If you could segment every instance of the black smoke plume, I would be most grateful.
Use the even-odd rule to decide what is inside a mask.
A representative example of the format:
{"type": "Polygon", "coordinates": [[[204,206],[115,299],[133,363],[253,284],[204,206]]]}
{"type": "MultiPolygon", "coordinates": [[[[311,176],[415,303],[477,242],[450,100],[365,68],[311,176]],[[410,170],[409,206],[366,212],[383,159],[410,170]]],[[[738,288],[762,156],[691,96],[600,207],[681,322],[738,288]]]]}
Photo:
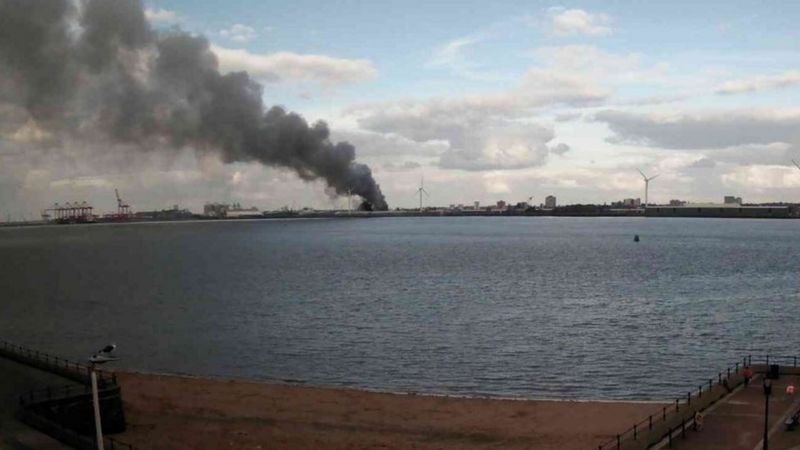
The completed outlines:
{"type": "Polygon", "coordinates": [[[141,0],[0,0],[0,131],[31,122],[57,139],[65,136],[138,145],[143,148],[190,147],[203,151],[218,151],[225,162],[253,161],[292,169],[304,180],[322,179],[338,194],[357,194],[379,211],[388,208],[368,166],[355,162],[355,148],[347,142],[332,143],[328,127],[323,121],[310,125],[299,115],[277,107],[266,108],[262,100],[262,88],[245,71],[221,75],[216,58],[205,38],[176,30],[157,32],[148,25],[141,0]]]}

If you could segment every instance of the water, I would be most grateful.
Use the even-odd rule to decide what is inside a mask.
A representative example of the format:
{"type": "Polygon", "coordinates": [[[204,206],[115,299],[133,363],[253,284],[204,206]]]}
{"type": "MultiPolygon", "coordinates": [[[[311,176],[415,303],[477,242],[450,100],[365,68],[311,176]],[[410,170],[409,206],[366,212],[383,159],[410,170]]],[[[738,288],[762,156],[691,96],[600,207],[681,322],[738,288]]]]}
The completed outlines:
{"type": "Polygon", "coordinates": [[[294,220],[74,226],[0,230],[1,338],[81,359],[110,340],[118,343],[123,367],[151,371],[278,380],[395,391],[536,398],[609,399],[669,399],[702,382],[746,354],[796,354],[800,328],[797,323],[800,252],[800,221],[624,218],[429,218],[294,220]]]}

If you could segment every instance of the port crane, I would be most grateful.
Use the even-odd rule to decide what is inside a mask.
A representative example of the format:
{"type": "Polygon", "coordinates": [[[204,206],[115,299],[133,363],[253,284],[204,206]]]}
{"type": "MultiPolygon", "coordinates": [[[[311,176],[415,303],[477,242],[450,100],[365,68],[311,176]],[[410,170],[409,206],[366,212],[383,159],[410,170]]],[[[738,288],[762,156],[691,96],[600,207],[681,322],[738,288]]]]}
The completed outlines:
{"type": "Polygon", "coordinates": [[[118,209],[117,213],[119,217],[127,217],[130,213],[130,207],[128,204],[124,203],[119,194],[118,189],[115,188],[115,192],[117,203],[118,209]]]}

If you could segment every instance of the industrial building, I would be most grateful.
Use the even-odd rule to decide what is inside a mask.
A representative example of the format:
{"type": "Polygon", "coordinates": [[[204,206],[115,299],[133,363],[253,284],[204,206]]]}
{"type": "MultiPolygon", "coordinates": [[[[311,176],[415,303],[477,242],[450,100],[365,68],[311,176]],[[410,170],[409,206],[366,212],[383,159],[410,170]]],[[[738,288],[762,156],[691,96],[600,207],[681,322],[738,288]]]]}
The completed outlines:
{"type": "Polygon", "coordinates": [[[645,215],[649,217],[707,217],[730,218],[788,218],[793,216],[793,210],[788,206],[771,205],[769,206],[744,206],[734,203],[727,204],[687,204],[683,206],[653,206],[646,208],[645,215]]]}
{"type": "Polygon", "coordinates": [[[238,203],[229,204],[217,203],[208,203],[204,205],[204,215],[208,217],[223,218],[250,218],[263,217],[263,215],[256,207],[244,208],[238,203]]]}
{"type": "Polygon", "coordinates": [[[724,204],[729,205],[741,205],[742,203],[742,199],[741,197],[731,196],[725,196],[723,202],[724,200],[724,204]]]}
{"type": "Polygon", "coordinates": [[[545,197],[544,207],[550,209],[554,209],[557,205],[557,201],[556,197],[552,195],[549,195],[545,197]]]}

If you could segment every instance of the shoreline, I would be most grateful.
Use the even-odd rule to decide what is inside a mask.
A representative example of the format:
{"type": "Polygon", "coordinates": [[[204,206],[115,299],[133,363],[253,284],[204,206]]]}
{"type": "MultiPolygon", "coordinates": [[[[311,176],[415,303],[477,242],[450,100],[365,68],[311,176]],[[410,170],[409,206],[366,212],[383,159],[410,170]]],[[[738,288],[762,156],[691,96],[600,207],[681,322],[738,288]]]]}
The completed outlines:
{"type": "Polygon", "coordinates": [[[325,212],[297,214],[266,214],[262,217],[222,218],[211,218],[195,217],[191,219],[159,220],[142,219],[125,221],[101,221],[81,223],[68,223],[62,224],[38,221],[24,222],[0,222],[0,229],[89,226],[112,225],[191,223],[214,223],[272,221],[287,221],[321,219],[358,219],[391,218],[473,218],[478,217],[501,218],[519,217],[538,218],[635,218],[690,219],[756,220],[787,220],[800,219],[800,215],[774,216],[716,215],[647,215],[643,213],[626,211],[625,212],[575,213],[569,212],[553,214],[545,213],[516,213],[499,212],[477,213],[434,212],[355,212],[348,214],[325,212]]]}
{"type": "Polygon", "coordinates": [[[294,381],[279,379],[261,379],[240,377],[205,375],[196,375],[187,373],[165,372],[117,368],[106,371],[109,373],[180,378],[184,378],[192,380],[204,380],[220,382],[236,382],[328,390],[336,390],[405,396],[464,399],[475,399],[513,401],[527,401],[567,403],[571,402],[578,403],[621,403],[662,405],[671,403],[674,398],[656,399],[619,399],[597,398],[566,398],[511,396],[484,394],[459,394],[422,391],[406,391],[358,386],[348,386],[329,384],[320,384],[298,380],[294,381]]]}
{"type": "Polygon", "coordinates": [[[533,448],[566,450],[592,448],[669,402],[598,401],[507,399],[379,392],[343,387],[322,387],[265,381],[213,378],[188,375],[157,374],[115,370],[121,388],[129,426],[127,431],[117,436],[120,440],[141,448],[186,449],[248,448],[314,449],[318,448],[347,449],[387,448],[392,449],[533,448]]]}

